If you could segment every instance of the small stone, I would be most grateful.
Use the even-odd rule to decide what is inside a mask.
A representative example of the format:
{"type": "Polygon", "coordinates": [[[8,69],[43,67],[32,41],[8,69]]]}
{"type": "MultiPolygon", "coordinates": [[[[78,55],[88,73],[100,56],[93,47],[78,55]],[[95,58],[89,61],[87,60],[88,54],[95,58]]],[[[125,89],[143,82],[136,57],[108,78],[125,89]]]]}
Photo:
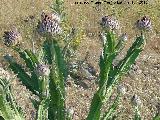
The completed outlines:
{"type": "Polygon", "coordinates": [[[137,97],[136,93],[132,98],[131,100],[132,104],[136,106],[140,106],[142,102],[141,101],[139,97],[138,95],[137,97]]]}
{"type": "Polygon", "coordinates": [[[123,85],[119,85],[117,88],[117,92],[120,94],[124,95],[126,93],[126,89],[123,85]]]}
{"type": "Polygon", "coordinates": [[[128,39],[127,35],[128,34],[124,33],[120,36],[120,39],[123,41],[127,41],[128,39]]]}

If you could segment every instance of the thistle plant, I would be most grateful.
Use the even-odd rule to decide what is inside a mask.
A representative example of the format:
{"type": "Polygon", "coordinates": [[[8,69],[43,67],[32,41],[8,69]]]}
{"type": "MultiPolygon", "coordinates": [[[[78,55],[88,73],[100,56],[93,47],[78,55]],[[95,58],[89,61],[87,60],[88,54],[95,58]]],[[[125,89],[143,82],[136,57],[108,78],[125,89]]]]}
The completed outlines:
{"type": "Polygon", "coordinates": [[[12,77],[12,79],[14,78],[9,75],[11,74],[2,68],[0,68],[0,116],[1,116],[6,120],[25,120],[24,117],[24,116],[23,112],[22,112],[20,107],[16,104],[14,96],[13,96],[9,80],[11,80],[12,77]]]}
{"type": "Polygon", "coordinates": [[[103,43],[103,51],[100,57],[100,61],[99,64],[100,68],[99,83],[99,87],[97,91],[94,95],[92,100],[89,113],[87,117],[87,120],[101,120],[99,119],[106,120],[110,119],[113,117],[112,115],[118,104],[119,94],[117,96],[113,104],[109,109],[110,110],[106,111],[102,116],[101,111],[101,109],[104,104],[108,101],[111,96],[113,92],[114,87],[116,87],[120,80],[121,76],[125,74],[130,70],[131,66],[135,61],[138,56],[143,49],[144,47],[144,43],[145,39],[143,35],[144,34],[142,34],[136,38],[135,42],[132,45],[128,50],[126,56],[121,60],[119,62],[116,66],[113,63],[113,62],[116,58],[116,57],[122,50],[127,39],[126,34],[123,34],[120,39],[116,40],[117,37],[114,31],[115,29],[118,25],[116,21],[110,17],[106,16],[102,18],[103,33],[102,36],[104,42],[103,43]]]}

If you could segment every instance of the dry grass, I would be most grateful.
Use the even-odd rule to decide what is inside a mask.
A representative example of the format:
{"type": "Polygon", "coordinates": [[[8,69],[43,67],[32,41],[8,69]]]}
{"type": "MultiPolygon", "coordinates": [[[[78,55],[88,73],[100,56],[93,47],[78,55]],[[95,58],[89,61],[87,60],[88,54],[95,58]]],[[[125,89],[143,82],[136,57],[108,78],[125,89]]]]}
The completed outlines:
{"type": "MultiPolygon", "coordinates": [[[[68,14],[70,20],[73,26],[83,28],[86,34],[82,42],[77,51],[77,55],[79,59],[84,58],[87,51],[89,52],[88,62],[91,63],[98,71],[98,61],[101,48],[101,43],[98,38],[98,36],[100,29],[98,25],[98,22],[102,16],[110,14],[115,14],[118,19],[120,20],[122,28],[121,27],[121,32],[127,32],[129,39],[128,43],[126,47],[128,48],[133,41],[135,34],[138,34],[136,30],[133,29],[134,22],[142,16],[147,15],[151,17],[153,24],[153,33],[152,38],[148,40],[145,49],[137,61],[137,68],[131,71],[130,74],[124,77],[122,82],[127,88],[127,95],[123,99],[123,105],[121,104],[119,110],[123,109],[123,114],[118,117],[118,120],[128,120],[132,118],[133,111],[129,102],[131,97],[135,93],[139,95],[143,103],[142,110],[143,120],[151,120],[156,110],[156,106],[160,101],[160,90],[159,92],[160,84],[160,33],[160,12],[159,14],[160,6],[160,0],[149,1],[149,5],[108,5],[104,4],[95,8],[102,8],[97,11],[97,10],[93,8],[93,5],[74,5],[75,0],[65,1],[66,10],[68,14]]],[[[51,4],[51,0],[45,0],[45,2],[42,0],[37,1],[29,0],[0,0],[0,36],[2,36],[5,30],[11,29],[9,28],[14,25],[18,27],[23,36],[24,43],[24,47],[31,48],[31,41],[33,38],[33,27],[35,27],[42,11],[43,10],[48,11],[51,4]],[[32,22],[29,16],[34,16],[34,21],[32,22]]],[[[79,86],[77,86],[73,83],[67,86],[67,103],[68,107],[72,107],[75,111],[73,118],[75,120],[83,120],[85,117],[89,106],[90,100],[96,88],[94,81],[82,80],[87,83],[90,88],[84,89],[79,86]]],[[[3,61],[4,63],[2,56],[10,51],[3,45],[1,39],[0,50],[0,60],[3,65],[3,61]]],[[[20,92],[23,87],[18,87],[15,84],[15,93],[17,96],[17,98],[26,98],[26,96],[19,96],[18,90],[20,92]]],[[[30,106],[30,103],[25,101],[23,106],[30,106]]],[[[32,111],[25,111],[31,118],[32,111]]],[[[39,37],[34,40],[39,41],[39,37]]],[[[19,99],[19,101],[24,101],[23,99],[19,99]]],[[[24,107],[25,110],[28,107],[24,107]]]]}

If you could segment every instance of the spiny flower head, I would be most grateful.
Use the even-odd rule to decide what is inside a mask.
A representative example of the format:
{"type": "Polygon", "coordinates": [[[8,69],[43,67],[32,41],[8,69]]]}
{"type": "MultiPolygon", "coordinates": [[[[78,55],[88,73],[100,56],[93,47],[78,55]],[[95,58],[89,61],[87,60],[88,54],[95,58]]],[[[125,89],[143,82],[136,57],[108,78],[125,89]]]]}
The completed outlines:
{"type": "Polygon", "coordinates": [[[102,27],[106,28],[110,30],[117,30],[119,28],[119,24],[118,21],[110,16],[105,16],[103,17],[102,18],[102,19],[101,23],[102,27]]]}
{"type": "Polygon", "coordinates": [[[63,31],[62,30],[59,24],[60,24],[60,19],[59,15],[58,15],[54,13],[47,14],[43,12],[42,11],[41,18],[41,22],[39,24],[39,28],[38,28],[40,33],[47,33],[45,32],[50,33],[53,35],[59,34],[63,31]]]}
{"type": "Polygon", "coordinates": [[[139,20],[137,20],[136,25],[138,29],[143,30],[150,30],[152,27],[151,21],[149,17],[145,16],[143,17],[139,20]]]}
{"type": "Polygon", "coordinates": [[[38,64],[36,69],[36,73],[40,76],[49,76],[50,72],[49,66],[44,64],[38,64]]]}
{"type": "Polygon", "coordinates": [[[48,20],[54,20],[58,22],[59,24],[61,20],[59,15],[55,13],[51,13],[45,14],[47,13],[42,12],[41,17],[42,22],[43,20],[47,21],[48,20]]]}
{"type": "Polygon", "coordinates": [[[18,32],[17,28],[13,27],[15,28],[13,28],[9,31],[5,31],[3,36],[4,38],[4,44],[7,46],[14,46],[20,43],[22,40],[21,34],[18,32]]]}

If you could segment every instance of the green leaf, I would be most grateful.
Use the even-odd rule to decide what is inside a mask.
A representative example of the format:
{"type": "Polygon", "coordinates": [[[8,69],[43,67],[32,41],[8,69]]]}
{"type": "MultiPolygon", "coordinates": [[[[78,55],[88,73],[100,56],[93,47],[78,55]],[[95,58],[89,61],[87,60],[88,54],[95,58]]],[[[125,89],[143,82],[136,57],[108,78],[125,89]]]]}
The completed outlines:
{"type": "Polygon", "coordinates": [[[34,69],[37,63],[38,64],[39,63],[37,58],[32,51],[25,49],[27,50],[23,50],[20,48],[12,48],[17,52],[18,52],[20,56],[25,62],[27,67],[32,71],[34,71],[34,69]]]}
{"type": "Polygon", "coordinates": [[[114,101],[114,102],[107,112],[106,111],[101,119],[102,120],[109,120],[109,118],[111,118],[116,109],[118,105],[120,96],[118,94],[116,98],[114,101]]]}
{"type": "Polygon", "coordinates": [[[100,58],[100,78],[99,85],[101,88],[104,84],[107,85],[109,74],[111,68],[112,70],[112,63],[115,57],[116,57],[116,53],[111,53],[113,54],[109,54],[108,57],[107,57],[104,59],[100,58]]]}
{"type": "Polygon", "coordinates": [[[30,76],[26,73],[22,66],[18,64],[15,62],[8,61],[9,63],[9,69],[10,67],[15,74],[16,74],[20,81],[22,81],[23,85],[25,85],[27,88],[28,89],[33,93],[37,95],[38,95],[37,92],[39,89],[36,88],[38,87],[35,87],[34,83],[35,85],[35,81],[32,80],[30,76]]]}
{"type": "Polygon", "coordinates": [[[134,107],[135,113],[134,120],[141,120],[141,117],[140,112],[138,107],[140,106],[136,106],[134,107]]]}
{"type": "Polygon", "coordinates": [[[40,102],[39,108],[38,106],[37,120],[48,120],[48,111],[49,103],[49,99],[47,98],[43,100],[40,102]]]}
{"type": "Polygon", "coordinates": [[[100,118],[100,113],[101,111],[100,110],[102,106],[102,101],[98,93],[94,94],[94,96],[92,100],[89,113],[86,120],[99,120],[100,118]]]}
{"type": "Polygon", "coordinates": [[[131,52],[135,49],[142,48],[142,45],[144,45],[144,41],[145,43],[144,38],[143,36],[138,36],[140,37],[137,37],[135,41],[132,45],[127,52],[128,55],[132,53],[131,52]]]}
{"type": "Polygon", "coordinates": [[[110,75],[113,75],[109,77],[111,78],[109,78],[107,86],[109,86],[114,83],[115,83],[119,82],[117,81],[119,77],[126,73],[130,70],[131,66],[136,60],[136,59],[140,53],[142,51],[144,42],[144,38],[141,36],[142,37],[137,37],[136,40],[132,45],[127,52],[127,54],[124,59],[121,60],[115,68],[112,73],[114,73],[110,75]]]}
{"type": "Polygon", "coordinates": [[[14,50],[18,52],[20,56],[24,61],[26,63],[26,67],[28,67],[29,68],[31,73],[31,77],[32,85],[35,90],[39,91],[39,86],[38,81],[39,81],[38,77],[35,72],[36,64],[38,64],[39,63],[37,58],[32,51],[25,49],[27,50],[23,50],[19,48],[14,48],[14,50]]]}
{"type": "Polygon", "coordinates": [[[156,117],[153,117],[153,120],[160,120],[160,113],[156,112],[158,113],[154,116],[156,117]]]}
{"type": "Polygon", "coordinates": [[[32,62],[35,68],[36,63],[37,64],[39,64],[39,62],[35,54],[30,50],[28,50],[26,49],[25,51],[28,56],[32,62]]]}
{"type": "Polygon", "coordinates": [[[108,32],[106,35],[107,41],[107,46],[108,50],[107,48],[107,53],[113,53],[115,49],[115,34],[111,31],[112,32],[108,32]]]}
{"type": "Polygon", "coordinates": [[[51,64],[50,83],[49,81],[50,95],[51,95],[50,98],[51,99],[50,106],[53,106],[49,108],[49,118],[52,119],[63,120],[65,117],[65,95],[64,80],[66,79],[67,75],[67,71],[64,59],[62,55],[61,49],[60,48],[58,44],[55,39],[49,38],[44,42],[45,46],[48,46],[44,49],[45,51],[49,57],[47,57],[48,62],[51,64]]]}
{"type": "Polygon", "coordinates": [[[9,83],[4,79],[0,79],[0,116],[1,116],[6,120],[15,119],[24,120],[23,114],[21,109],[17,104],[15,101],[15,100],[12,94],[12,91],[11,91],[9,83]]]}
{"type": "Polygon", "coordinates": [[[49,40],[46,40],[43,45],[43,49],[46,61],[48,61],[48,65],[49,63],[51,66],[52,62],[52,58],[51,55],[52,57],[50,49],[50,44],[49,40]]]}

